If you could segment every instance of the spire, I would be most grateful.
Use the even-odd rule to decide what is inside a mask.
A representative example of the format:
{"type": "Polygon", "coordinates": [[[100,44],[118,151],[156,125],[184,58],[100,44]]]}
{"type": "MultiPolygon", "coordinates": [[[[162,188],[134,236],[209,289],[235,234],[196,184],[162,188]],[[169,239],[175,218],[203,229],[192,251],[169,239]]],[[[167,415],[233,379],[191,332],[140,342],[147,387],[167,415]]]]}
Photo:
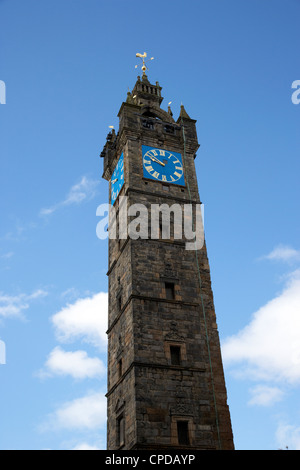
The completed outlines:
{"type": "Polygon", "coordinates": [[[191,119],[189,115],[187,113],[185,109],[183,104],[181,104],[181,108],[179,118],[187,119],[191,119]]]}

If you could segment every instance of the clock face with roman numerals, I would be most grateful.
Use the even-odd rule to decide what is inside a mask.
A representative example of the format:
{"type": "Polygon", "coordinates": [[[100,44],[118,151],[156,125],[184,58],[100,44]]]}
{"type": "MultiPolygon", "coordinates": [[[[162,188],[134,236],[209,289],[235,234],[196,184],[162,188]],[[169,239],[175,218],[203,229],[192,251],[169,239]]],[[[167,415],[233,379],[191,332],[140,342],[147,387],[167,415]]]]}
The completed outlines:
{"type": "Polygon", "coordinates": [[[113,205],[115,202],[123,186],[124,182],[124,158],[123,153],[122,153],[117,163],[111,178],[111,204],[113,205]]]}
{"type": "Polygon", "coordinates": [[[184,173],[182,159],[182,157],[180,153],[175,152],[164,149],[155,148],[142,145],[143,165],[143,177],[162,182],[185,186],[184,173]]]}

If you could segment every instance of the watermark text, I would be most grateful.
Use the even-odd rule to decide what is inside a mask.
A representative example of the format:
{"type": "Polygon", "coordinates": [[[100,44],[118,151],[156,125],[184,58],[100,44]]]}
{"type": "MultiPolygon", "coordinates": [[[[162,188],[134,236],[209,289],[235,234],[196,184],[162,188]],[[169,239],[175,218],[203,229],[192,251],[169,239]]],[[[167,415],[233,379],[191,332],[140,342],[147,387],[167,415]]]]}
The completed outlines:
{"type": "Polygon", "coordinates": [[[296,105],[300,104],[300,80],[295,80],[292,84],[292,89],[293,89],[297,90],[293,92],[291,99],[292,99],[292,103],[296,105]]]}
{"type": "Polygon", "coordinates": [[[118,211],[111,204],[102,204],[97,208],[96,215],[101,217],[101,221],[97,224],[96,232],[99,239],[103,240],[107,238],[123,240],[129,238],[133,240],[145,239],[179,240],[185,242],[185,250],[199,250],[203,247],[204,243],[203,205],[199,204],[153,204],[145,205],[141,203],[137,203],[129,205],[127,196],[121,196],[119,199],[119,207],[118,211]]]}
{"type": "Polygon", "coordinates": [[[6,346],[4,342],[5,341],[0,340],[0,365],[5,365],[6,363],[6,346]]]}
{"type": "Polygon", "coordinates": [[[0,104],[6,104],[6,85],[4,81],[0,80],[0,104]]]}

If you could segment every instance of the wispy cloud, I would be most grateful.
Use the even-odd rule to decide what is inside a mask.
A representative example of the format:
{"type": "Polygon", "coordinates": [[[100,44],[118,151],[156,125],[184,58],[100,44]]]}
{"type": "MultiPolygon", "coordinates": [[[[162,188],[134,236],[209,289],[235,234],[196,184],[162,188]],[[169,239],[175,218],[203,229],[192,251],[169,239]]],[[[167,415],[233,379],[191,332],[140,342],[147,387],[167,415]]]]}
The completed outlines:
{"type": "Polygon", "coordinates": [[[280,422],[277,428],[276,436],[278,444],[280,449],[284,449],[288,448],[296,450],[300,450],[300,426],[288,424],[284,422],[280,422]]]}
{"type": "Polygon", "coordinates": [[[264,385],[257,385],[250,390],[251,398],[248,403],[249,405],[264,406],[272,406],[276,403],[282,400],[285,394],[280,388],[272,386],[264,385]]]}
{"type": "Polygon", "coordinates": [[[4,318],[15,317],[23,318],[24,311],[28,309],[30,306],[31,301],[47,296],[48,294],[47,292],[41,289],[39,289],[30,294],[26,294],[22,293],[15,296],[7,295],[0,292],[0,317],[4,318]]]}
{"type": "MultiPolygon", "coordinates": [[[[60,209],[74,205],[79,205],[84,202],[90,201],[96,196],[99,183],[100,182],[84,175],[79,182],[71,187],[65,198],[59,202],[49,207],[42,208],[39,212],[38,216],[46,218],[60,209]]],[[[39,218],[39,222],[27,222],[25,223],[19,220],[15,221],[15,227],[4,234],[0,236],[0,241],[9,242],[19,242],[26,239],[26,235],[29,231],[40,227],[41,223],[41,218],[39,218]]],[[[11,251],[0,256],[0,259],[8,259],[15,254],[11,251]]]]}
{"type": "Polygon", "coordinates": [[[29,222],[23,223],[22,221],[18,220],[15,223],[15,227],[11,230],[5,233],[6,234],[0,237],[0,241],[9,242],[19,242],[25,239],[26,237],[26,233],[30,230],[37,228],[37,224],[33,222],[29,222]]]}
{"type": "Polygon", "coordinates": [[[0,254],[0,259],[8,260],[9,259],[13,257],[14,256],[14,252],[9,252],[5,253],[1,255],[0,254]]]}
{"type": "Polygon", "coordinates": [[[280,244],[271,251],[270,253],[259,258],[261,260],[265,259],[268,260],[274,261],[289,262],[300,261],[300,250],[297,250],[287,245],[280,244]]]}
{"type": "Polygon", "coordinates": [[[78,299],[80,297],[78,289],[77,289],[73,287],[67,289],[61,293],[61,298],[65,299],[72,300],[78,299]]]}
{"type": "Polygon", "coordinates": [[[83,176],[80,181],[80,182],[71,187],[66,197],[61,201],[48,208],[43,208],[40,212],[40,216],[47,216],[52,214],[61,208],[72,205],[77,205],[85,201],[91,200],[95,197],[97,189],[99,182],[90,178],[83,176]]]}

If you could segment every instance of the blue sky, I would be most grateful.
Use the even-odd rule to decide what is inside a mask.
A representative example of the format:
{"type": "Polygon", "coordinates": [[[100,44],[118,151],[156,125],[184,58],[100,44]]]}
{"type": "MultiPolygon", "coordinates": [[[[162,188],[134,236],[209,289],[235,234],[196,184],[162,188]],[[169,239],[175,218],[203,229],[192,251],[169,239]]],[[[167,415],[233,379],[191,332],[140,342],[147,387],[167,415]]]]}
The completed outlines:
{"type": "Polygon", "coordinates": [[[141,1],[59,0],[44,3],[37,0],[0,0],[0,80],[6,84],[6,105],[0,105],[0,339],[6,345],[6,364],[0,365],[0,449],[105,449],[105,404],[106,378],[107,242],[96,238],[97,205],[107,202],[108,183],[101,179],[102,163],[99,158],[110,125],[118,126],[117,113],[129,87],[133,88],[137,76],[135,52],[147,52],[156,59],[150,63],[149,79],[163,86],[163,109],[171,100],[174,117],[178,117],[181,101],[191,117],[196,119],[200,147],[196,162],[201,199],[205,205],[205,229],[236,449],[300,449],[300,287],[299,194],[300,106],[292,103],[292,83],[300,78],[298,54],[300,2],[296,0],[233,0],[141,1]]]}

